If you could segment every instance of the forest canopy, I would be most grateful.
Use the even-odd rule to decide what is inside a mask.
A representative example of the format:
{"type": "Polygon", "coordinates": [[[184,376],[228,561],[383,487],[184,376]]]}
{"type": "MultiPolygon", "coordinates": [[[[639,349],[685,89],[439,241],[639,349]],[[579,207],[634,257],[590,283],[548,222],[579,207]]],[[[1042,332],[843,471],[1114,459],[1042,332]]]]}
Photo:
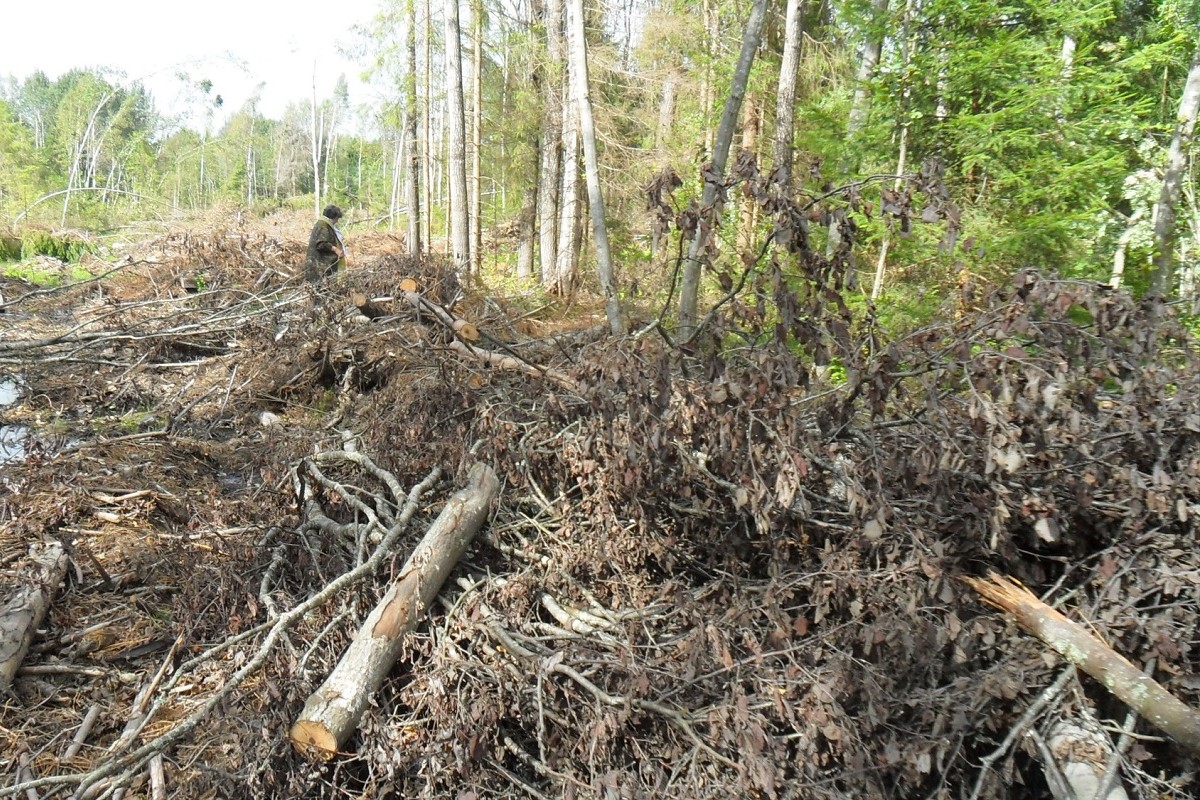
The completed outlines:
{"type": "MultiPolygon", "coordinates": [[[[748,153],[763,172],[784,167],[813,195],[873,176],[913,172],[930,159],[939,160],[961,232],[949,248],[942,235],[888,212],[890,180],[867,182],[843,205],[853,222],[863,284],[876,272],[898,315],[929,313],[924,293],[942,294],[966,273],[991,280],[1028,266],[1146,289],[1155,270],[1156,232],[1174,144],[1179,144],[1170,236],[1176,266],[1171,289],[1194,293],[1200,223],[1189,131],[1178,137],[1186,113],[1189,72],[1196,56],[1200,11],[1188,0],[1067,3],[912,0],[842,0],[829,3],[765,3],[765,16],[738,107],[730,161],[748,153]],[[783,70],[792,4],[798,61],[783,70]],[[792,97],[787,118],[776,99],[792,97]]],[[[482,250],[481,232],[517,234],[526,247],[490,247],[489,265],[529,275],[536,236],[543,251],[573,202],[578,237],[594,235],[582,221],[588,198],[569,173],[584,171],[566,89],[570,65],[561,4],[474,0],[464,5],[459,30],[465,142],[453,142],[454,88],[448,88],[444,3],[390,0],[361,36],[371,79],[391,101],[351,108],[344,78],[330,96],[299,99],[278,119],[263,117],[253,100],[237,110],[223,109],[220,88],[202,77],[179,76],[188,89],[190,126],[163,114],[140,84],[104,70],[74,70],[52,80],[42,73],[7,80],[0,92],[0,212],[12,227],[35,224],[103,230],[134,220],[231,206],[260,211],[340,202],[358,221],[402,228],[406,216],[419,216],[424,249],[451,236],[456,147],[466,164],[473,251],[482,250]],[[408,173],[415,172],[416,194],[406,197],[408,173]]],[[[660,233],[645,204],[646,187],[667,167],[682,178],[671,202],[676,213],[701,194],[745,35],[746,5],[719,0],[585,3],[586,64],[608,238],[626,283],[639,263],[659,263],[660,233]]],[[[760,240],[767,222],[734,190],[719,238],[734,246],[760,240]]],[[[571,259],[536,271],[549,289],[594,279],[571,243],[571,259]]]]}

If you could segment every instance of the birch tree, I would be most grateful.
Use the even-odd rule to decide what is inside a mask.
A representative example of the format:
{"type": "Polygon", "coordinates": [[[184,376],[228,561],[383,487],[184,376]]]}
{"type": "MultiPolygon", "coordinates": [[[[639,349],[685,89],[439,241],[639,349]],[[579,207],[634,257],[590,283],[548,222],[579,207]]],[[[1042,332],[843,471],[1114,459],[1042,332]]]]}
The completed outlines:
{"type": "Polygon", "coordinates": [[[446,85],[449,141],[448,146],[449,208],[451,251],[456,267],[460,274],[466,274],[470,267],[469,237],[466,175],[465,127],[461,45],[458,0],[446,0],[444,30],[445,36],[446,85]]]}
{"type": "Polygon", "coordinates": [[[562,294],[567,294],[575,277],[580,240],[578,223],[579,207],[579,165],[578,112],[568,87],[574,82],[573,65],[569,59],[565,65],[568,83],[562,89],[566,96],[563,106],[561,144],[561,181],[556,268],[550,290],[562,294]]]}
{"type": "Polygon", "coordinates": [[[321,172],[320,166],[325,139],[325,109],[319,106],[317,96],[316,64],[314,63],[312,78],[312,93],[310,107],[309,132],[309,152],[313,176],[314,216],[321,217],[321,200],[322,195],[321,172]]]}
{"type": "Polygon", "coordinates": [[[407,208],[407,251],[411,256],[422,253],[421,224],[421,207],[419,186],[422,167],[422,162],[417,145],[417,118],[418,114],[416,62],[416,31],[415,0],[404,0],[405,41],[403,50],[404,70],[404,93],[405,113],[403,123],[403,140],[407,163],[405,178],[405,195],[407,208]]]}
{"type": "Polygon", "coordinates": [[[573,106],[578,115],[580,135],[584,153],[589,204],[600,283],[605,299],[606,314],[613,334],[618,336],[624,332],[624,324],[615,287],[614,272],[605,219],[605,210],[598,170],[598,159],[593,119],[588,87],[588,75],[582,0],[568,0],[568,28],[570,43],[570,74],[572,78],[573,106]]]}
{"type": "MultiPolygon", "coordinates": [[[[715,138],[712,159],[706,171],[702,200],[702,208],[713,209],[724,178],[729,151],[745,93],[752,64],[761,39],[765,20],[767,0],[754,0],[744,32],[741,49],[728,96],[715,138]]],[[[691,242],[683,266],[679,312],[679,327],[681,336],[685,341],[692,336],[695,330],[702,256],[712,236],[712,229],[702,221],[691,242]]]]}
{"type": "MultiPolygon", "coordinates": [[[[854,141],[865,126],[869,115],[871,92],[870,84],[879,61],[884,38],[884,24],[888,10],[889,0],[871,0],[871,16],[855,78],[855,90],[848,117],[847,134],[848,153],[854,152],[854,141]]],[[[852,167],[857,168],[857,162],[852,167]]]]}
{"type": "Polygon", "coordinates": [[[482,112],[482,64],[484,43],[483,6],[482,0],[471,0],[473,40],[472,87],[472,112],[469,225],[471,246],[471,270],[476,274],[480,273],[482,261],[482,237],[481,233],[482,205],[481,180],[482,112]]]}
{"type": "Polygon", "coordinates": [[[563,11],[562,0],[546,0],[543,10],[546,34],[547,56],[542,83],[544,98],[541,143],[541,158],[538,180],[539,263],[543,286],[551,286],[557,274],[559,194],[561,169],[562,104],[561,81],[563,58],[563,11]]]}
{"type": "Polygon", "coordinates": [[[1168,151],[1159,198],[1154,210],[1154,252],[1151,290],[1160,297],[1165,297],[1173,290],[1173,252],[1176,222],[1176,210],[1187,165],[1189,147],[1195,130],[1200,102],[1200,36],[1198,36],[1197,47],[1182,93],[1173,136],[1168,151]]]}
{"type": "Polygon", "coordinates": [[[422,177],[423,240],[427,245],[432,242],[433,235],[432,226],[431,182],[433,173],[432,102],[433,89],[432,72],[432,0],[425,0],[423,7],[423,79],[422,124],[422,177]]]}
{"type": "Polygon", "coordinates": [[[801,29],[800,9],[802,0],[787,0],[785,24],[785,39],[779,77],[776,110],[776,127],[774,157],[774,168],[777,179],[786,186],[790,185],[794,142],[794,114],[798,68],[800,59],[801,29]]]}

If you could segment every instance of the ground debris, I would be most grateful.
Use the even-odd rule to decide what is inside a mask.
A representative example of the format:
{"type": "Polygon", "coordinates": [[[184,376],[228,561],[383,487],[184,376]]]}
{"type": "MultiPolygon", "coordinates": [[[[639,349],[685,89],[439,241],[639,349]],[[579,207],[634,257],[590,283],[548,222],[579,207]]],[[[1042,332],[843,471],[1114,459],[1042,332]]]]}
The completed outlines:
{"type": "MultiPolygon", "coordinates": [[[[583,323],[575,335],[550,313],[462,285],[445,262],[404,257],[394,236],[363,237],[345,274],[312,286],[299,277],[300,246],[286,236],[235,229],[166,235],[101,282],[28,296],[4,286],[14,334],[0,343],[0,367],[27,387],[0,419],[32,431],[23,462],[0,466],[0,568],[15,569],[32,541],[61,540],[72,559],[66,584],[0,712],[1,765],[50,784],[135,785],[156,765],[174,796],[335,797],[961,797],[1046,796],[1036,752],[1005,738],[1062,670],[1057,658],[977,601],[960,579],[994,570],[1014,577],[1100,634],[1186,702],[1197,702],[1197,556],[1193,517],[1200,512],[1200,367],[1191,338],[1169,315],[1091,286],[1024,273],[985,305],[891,343],[865,329],[728,351],[706,342],[682,354],[658,339],[602,340],[583,323]],[[369,708],[341,758],[315,767],[291,749],[287,727],[337,659],[451,489],[477,460],[497,470],[505,498],[369,708]],[[534,369],[497,369],[455,351],[452,331],[406,313],[361,320],[351,295],[399,297],[404,279],[477,327],[484,346],[534,369]],[[447,475],[397,528],[404,495],[437,470],[447,475]],[[87,747],[70,749],[62,732],[86,729],[87,747]],[[394,551],[377,551],[394,529],[394,551]]],[[[1144,795],[1183,790],[1189,757],[1168,742],[1145,737],[1131,750],[1123,777],[1144,795]]],[[[1109,718],[1126,713],[1101,688],[1082,683],[1071,696],[1109,718]]],[[[716,343],[745,312],[712,319],[716,343]]],[[[1029,724],[1051,725],[1061,709],[1050,706],[1029,724]]]]}

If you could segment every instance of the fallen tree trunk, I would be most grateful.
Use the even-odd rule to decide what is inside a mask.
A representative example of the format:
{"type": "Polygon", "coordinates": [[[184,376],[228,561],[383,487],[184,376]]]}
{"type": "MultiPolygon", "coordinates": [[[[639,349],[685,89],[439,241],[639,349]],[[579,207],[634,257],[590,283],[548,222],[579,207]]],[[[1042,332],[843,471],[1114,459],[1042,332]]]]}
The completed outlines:
{"type": "MultiPolygon", "coordinates": [[[[463,340],[471,342],[479,340],[480,336],[478,329],[473,323],[455,315],[443,307],[426,298],[414,290],[402,290],[400,297],[417,311],[431,314],[463,340]]],[[[396,308],[397,298],[392,296],[371,297],[360,291],[351,293],[351,301],[366,318],[373,320],[397,313],[396,308]]],[[[412,281],[406,279],[401,285],[407,284],[416,285],[412,281]]]]}
{"type": "Polygon", "coordinates": [[[407,561],[388,591],[368,617],[334,669],[320,688],[309,697],[299,717],[290,730],[292,744],[303,753],[320,760],[330,760],[354,732],[371,697],[382,684],[399,654],[404,635],[415,628],[421,616],[433,601],[445,580],[487,518],[492,503],[499,491],[498,478],[490,467],[478,463],[471,472],[467,486],[452,497],[407,561]]]}
{"type": "Polygon", "coordinates": [[[547,368],[541,368],[513,356],[495,352],[472,346],[460,341],[452,341],[449,346],[464,356],[484,362],[498,369],[521,371],[536,377],[550,379],[569,391],[579,392],[579,385],[574,379],[559,371],[547,368]]]}
{"type": "Polygon", "coordinates": [[[987,580],[970,577],[964,579],[985,601],[1014,616],[1021,627],[1041,640],[1098,681],[1113,694],[1168,735],[1193,752],[1200,752],[1200,713],[1181,702],[1158,683],[1086,630],[1040,600],[1019,583],[1008,577],[991,574],[987,580]]]}
{"type": "Polygon", "coordinates": [[[17,588],[0,607],[0,692],[10,687],[18,669],[27,653],[35,632],[45,616],[51,597],[66,576],[67,558],[62,543],[54,542],[32,544],[29,553],[29,562],[24,575],[17,578],[17,588]]]}
{"type": "Polygon", "coordinates": [[[478,341],[480,337],[479,331],[474,324],[453,314],[445,308],[414,291],[405,291],[402,296],[414,308],[432,313],[445,325],[455,332],[460,339],[470,342],[478,341]]]}

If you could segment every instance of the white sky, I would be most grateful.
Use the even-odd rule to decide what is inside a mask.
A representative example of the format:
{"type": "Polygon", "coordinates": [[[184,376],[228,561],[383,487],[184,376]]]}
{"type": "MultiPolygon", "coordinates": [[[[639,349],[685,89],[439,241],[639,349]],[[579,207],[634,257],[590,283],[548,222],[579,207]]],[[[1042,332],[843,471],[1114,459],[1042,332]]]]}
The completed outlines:
{"type": "Polygon", "coordinates": [[[356,44],[351,26],[370,21],[383,0],[333,0],[324,4],[306,0],[201,0],[195,3],[154,0],[24,0],[8,4],[3,14],[5,34],[0,50],[0,79],[12,75],[22,80],[39,68],[52,79],[73,68],[104,67],[123,71],[130,82],[139,79],[153,93],[158,110],[168,114],[184,111],[184,85],[175,75],[183,69],[194,82],[206,78],[213,82],[212,95],[221,94],[225,104],[213,118],[217,128],[227,115],[239,109],[263,83],[259,111],[268,117],[279,118],[287,104],[311,99],[315,69],[318,98],[328,98],[339,75],[346,74],[352,106],[372,100],[371,90],[359,79],[364,67],[339,52],[356,44]]]}

